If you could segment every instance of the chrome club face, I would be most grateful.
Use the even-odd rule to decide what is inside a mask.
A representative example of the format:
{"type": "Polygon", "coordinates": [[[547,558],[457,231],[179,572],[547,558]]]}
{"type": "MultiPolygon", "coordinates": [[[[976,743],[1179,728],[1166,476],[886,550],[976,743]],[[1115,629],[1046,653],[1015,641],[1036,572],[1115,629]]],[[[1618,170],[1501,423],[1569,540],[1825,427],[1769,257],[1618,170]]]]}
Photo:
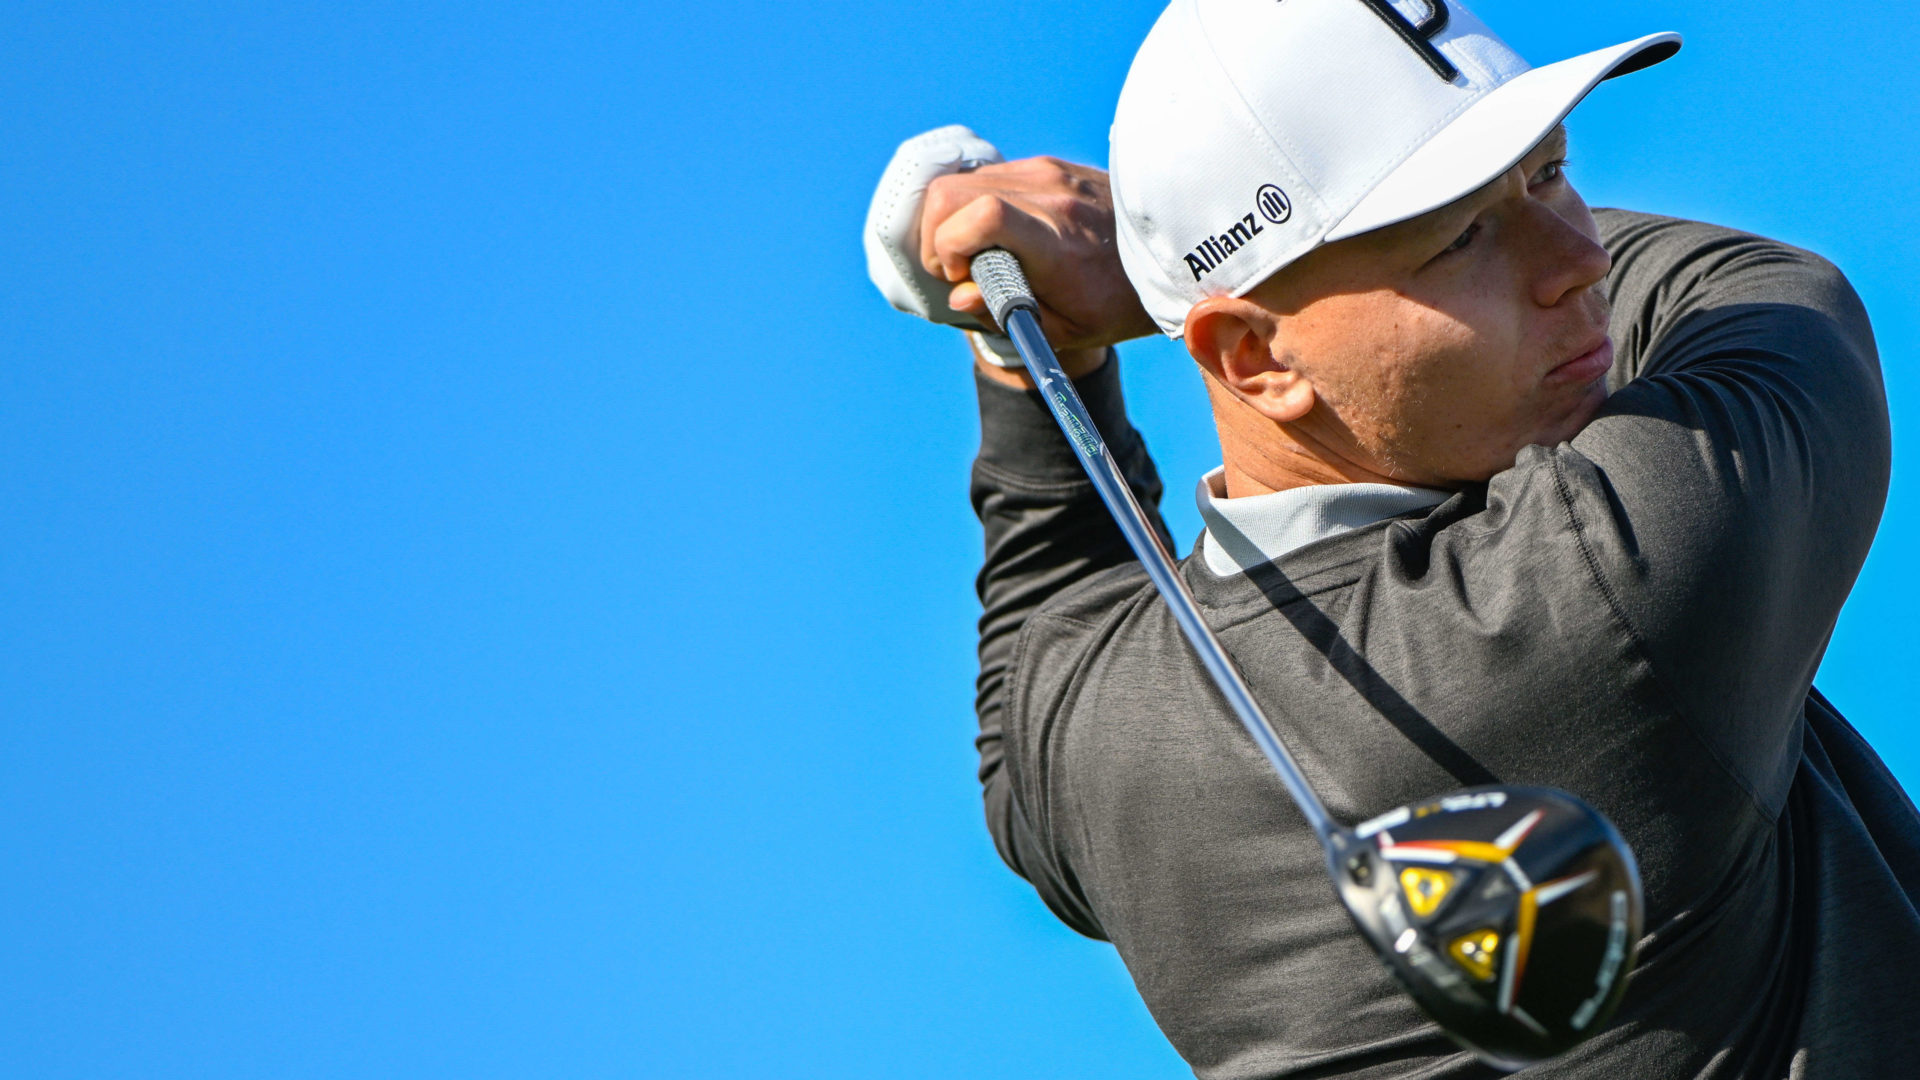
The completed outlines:
{"type": "Polygon", "coordinates": [[[1601,1030],[1621,997],[1643,924],[1641,887],[1632,854],[1613,827],[1593,809],[1566,793],[1544,788],[1480,787],[1394,811],[1334,837],[1328,862],[1343,904],[1400,984],[1450,1036],[1491,1064],[1510,1069],[1555,1056],[1601,1030]]]}

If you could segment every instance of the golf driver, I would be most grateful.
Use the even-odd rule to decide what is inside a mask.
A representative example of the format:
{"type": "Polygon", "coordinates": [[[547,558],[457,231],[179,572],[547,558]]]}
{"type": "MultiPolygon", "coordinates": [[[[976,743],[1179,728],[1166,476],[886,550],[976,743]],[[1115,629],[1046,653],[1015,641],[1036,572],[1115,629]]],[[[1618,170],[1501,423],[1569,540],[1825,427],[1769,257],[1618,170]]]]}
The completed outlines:
{"type": "Polygon", "coordinates": [[[1355,924],[1402,988],[1454,1040],[1496,1068],[1514,1069],[1557,1055],[1603,1029],[1623,992],[1642,928],[1642,891],[1631,850],[1605,817],[1570,794],[1539,787],[1482,786],[1389,812],[1349,830],[1331,818],[1210,628],[1041,331],[1035,302],[1016,257],[997,247],[975,255],[970,268],[995,320],[1014,341],[1028,372],[1144,568],[1237,718],[1276,769],[1287,791],[1323,845],[1336,893],[1355,924]]]}

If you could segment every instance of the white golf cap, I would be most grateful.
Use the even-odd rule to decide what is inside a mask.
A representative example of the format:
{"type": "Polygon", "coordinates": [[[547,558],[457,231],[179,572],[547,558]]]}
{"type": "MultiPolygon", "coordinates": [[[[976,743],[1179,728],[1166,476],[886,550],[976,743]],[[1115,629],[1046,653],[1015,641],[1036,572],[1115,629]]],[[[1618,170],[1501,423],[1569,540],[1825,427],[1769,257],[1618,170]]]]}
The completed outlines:
{"type": "Polygon", "coordinates": [[[1599,81],[1662,61],[1679,49],[1678,34],[1658,34],[1533,69],[1456,0],[1173,0],[1138,51],[1120,96],[1111,133],[1110,164],[1123,265],[1147,310],[1168,335],[1178,338],[1191,306],[1210,295],[1242,295],[1278,270],[1320,245],[1409,219],[1469,195],[1518,163],[1599,81]]]}

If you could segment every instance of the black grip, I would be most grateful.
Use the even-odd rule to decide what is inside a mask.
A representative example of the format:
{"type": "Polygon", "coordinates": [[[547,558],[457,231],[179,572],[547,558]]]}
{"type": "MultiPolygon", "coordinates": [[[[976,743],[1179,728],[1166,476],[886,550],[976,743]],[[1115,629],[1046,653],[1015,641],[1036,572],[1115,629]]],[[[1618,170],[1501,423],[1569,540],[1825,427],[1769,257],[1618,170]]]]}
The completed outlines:
{"type": "Polygon", "coordinates": [[[980,289],[994,320],[1004,331],[1007,313],[1017,307],[1026,307],[1038,314],[1038,306],[1018,261],[1011,253],[1001,248],[990,248],[975,255],[971,262],[971,276],[980,289]]]}

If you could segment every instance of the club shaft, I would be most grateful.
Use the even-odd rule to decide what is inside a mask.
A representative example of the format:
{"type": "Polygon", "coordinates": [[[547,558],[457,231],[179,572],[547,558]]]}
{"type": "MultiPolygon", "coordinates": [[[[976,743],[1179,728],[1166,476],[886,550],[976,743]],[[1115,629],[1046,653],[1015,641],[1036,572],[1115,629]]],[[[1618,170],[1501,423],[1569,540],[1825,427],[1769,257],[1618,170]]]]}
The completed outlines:
{"type": "Polygon", "coordinates": [[[1091,481],[1186,637],[1237,718],[1274,767],[1293,800],[1323,843],[1337,827],[1253,696],[1238,669],[1206,622],[1159,534],[1153,529],[1122,471],[1040,329],[1033,307],[1016,303],[1001,317],[1036,387],[1078,455],[1091,481]]]}

